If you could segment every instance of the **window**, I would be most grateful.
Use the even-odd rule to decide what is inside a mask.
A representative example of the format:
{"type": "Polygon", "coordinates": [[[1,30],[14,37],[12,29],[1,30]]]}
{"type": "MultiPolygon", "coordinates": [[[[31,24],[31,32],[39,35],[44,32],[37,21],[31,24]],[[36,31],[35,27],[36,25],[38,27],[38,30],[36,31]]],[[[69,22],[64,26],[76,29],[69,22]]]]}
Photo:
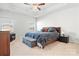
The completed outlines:
{"type": "Polygon", "coordinates": [[[13,32],[13,26],[11,24],[5,23],[7,24],[3,24],[2,27],[2,31],[8,31],[13,32]]]}

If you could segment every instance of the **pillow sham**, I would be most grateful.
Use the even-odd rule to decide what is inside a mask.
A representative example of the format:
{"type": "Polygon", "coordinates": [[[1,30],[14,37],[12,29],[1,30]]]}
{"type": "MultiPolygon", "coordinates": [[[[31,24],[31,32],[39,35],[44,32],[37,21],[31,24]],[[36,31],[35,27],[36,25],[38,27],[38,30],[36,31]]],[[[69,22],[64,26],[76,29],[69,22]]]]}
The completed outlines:
{"type": "Polygon", "coordinates": [[[53,27],[49,27],[48,30],[48,32],[53,32],[57,30],[53,27]]]}
{"type": "Polygon", "coordinates": [[[46,27],[42,27],[44,28],[40,31],[44,32],[48,32],[48,28],[46,27]]]}

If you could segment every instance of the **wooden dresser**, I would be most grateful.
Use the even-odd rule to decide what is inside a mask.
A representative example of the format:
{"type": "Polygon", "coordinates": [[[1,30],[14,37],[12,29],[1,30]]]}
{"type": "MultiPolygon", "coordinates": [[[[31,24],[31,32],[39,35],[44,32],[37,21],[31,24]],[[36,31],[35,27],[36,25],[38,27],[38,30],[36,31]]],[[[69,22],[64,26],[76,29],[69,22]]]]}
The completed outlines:
{"type": "Polygon", "coordinates": [[[6,31],[0,31],[0,56],[10,56],[10,32],[6,31]]]}

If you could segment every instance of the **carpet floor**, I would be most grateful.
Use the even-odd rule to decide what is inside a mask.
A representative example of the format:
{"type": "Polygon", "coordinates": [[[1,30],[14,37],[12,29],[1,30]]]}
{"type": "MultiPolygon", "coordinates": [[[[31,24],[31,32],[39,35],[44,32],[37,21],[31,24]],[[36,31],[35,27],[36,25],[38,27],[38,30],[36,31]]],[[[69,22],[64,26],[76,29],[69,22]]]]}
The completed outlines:
{"type": "Polygon", "coordinates": [[[71,43],[65,43],[59,42],[57,41],[50,44],[44,47],[46,48],[42,49],[36,46],[37,47],[31,48],[29,47],[23,43],[21,43],[23,42],[19,40],[15,40],[11,42],[10,45],[10,55],[13,56],[74,56],[72,55],[77,56],[79,55],[79,44],[71,43]]]}

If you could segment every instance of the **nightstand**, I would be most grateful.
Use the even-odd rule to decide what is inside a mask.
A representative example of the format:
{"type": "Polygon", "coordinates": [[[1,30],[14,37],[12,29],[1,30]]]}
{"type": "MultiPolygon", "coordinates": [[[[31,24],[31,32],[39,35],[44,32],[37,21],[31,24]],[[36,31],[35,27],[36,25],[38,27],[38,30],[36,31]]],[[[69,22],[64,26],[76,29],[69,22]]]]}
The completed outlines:
{"type": "Polygon", "coordinates": [[[59,39],[60,42],[68,43],[69,41],[69,36],[60,36],[59,39]]]}
{"type": "Polygon", "coordinates": [[[15,40],[16,36],[16,34],[14,33],[10,33],[10,42],[14,40],[15,40]]]}

